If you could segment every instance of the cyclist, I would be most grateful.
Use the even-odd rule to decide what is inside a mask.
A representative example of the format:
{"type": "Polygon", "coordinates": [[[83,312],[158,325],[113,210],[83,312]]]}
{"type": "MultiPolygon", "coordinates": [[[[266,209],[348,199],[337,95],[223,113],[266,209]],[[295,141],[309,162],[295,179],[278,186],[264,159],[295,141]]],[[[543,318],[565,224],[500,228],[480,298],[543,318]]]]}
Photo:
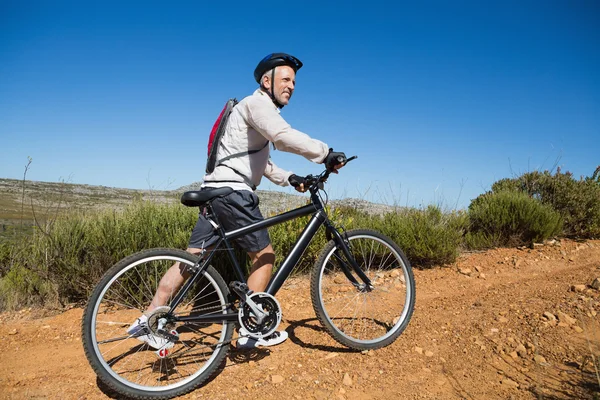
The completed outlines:
{"type": "MultiPolygon", "coordinates": [[[[217,152],[217,164],[212,173],[205,174],[201,189],[227,187],[235,190],[230,194],[214,200],[212,205],[226,232],[264,219],[258,207],[259,199],[254,191],[261,181],[262,175],[279,186],[293,185],[299,192],[307,191],[302,178],[275,165],[270,158],[270,143],[276,149],[300,155],[316,163],[324,163],[335,173],[344,165],[336,160],[342,153],[334,152],[326,144],[292,128],[280,115],[280,109],[288,105],[295,88],[295,74],[304,65],[296,57],[283,53],[272,53],[263,58],[258,64],[254,72],[254,77],[259,87],[253,94],[243,99],[233,109],[217,152]]],[[[255,292],[265,291],[270,279],[275,258],[267,228],[237,239],[236,244],[248,252],[252,265],[247,282],[249,289],[255,292]]],[[[166,304],[171,295],[177,292],[187,277],[186,272],[176,263],[167,272],[161,280],[157,291],[147,312],[166,304]]],[[[187,251],[196,255],[215,244],[218,237],[204,215],[200,213],[197,223],[191,234],[187,251]]],[[[259,340],[248,338],[246,330],[241,327],[237,347],[273,346],[284,341],[289,337],[286,331],[280,331],[259,340]]],[[[145,335],[138,338],[156,349],[173,346],[167,340],[153,335],[145,335]]],[[[138,332],[147,320],[146,313],[130,326],[128,333],[132,335],[138,332]]]]}

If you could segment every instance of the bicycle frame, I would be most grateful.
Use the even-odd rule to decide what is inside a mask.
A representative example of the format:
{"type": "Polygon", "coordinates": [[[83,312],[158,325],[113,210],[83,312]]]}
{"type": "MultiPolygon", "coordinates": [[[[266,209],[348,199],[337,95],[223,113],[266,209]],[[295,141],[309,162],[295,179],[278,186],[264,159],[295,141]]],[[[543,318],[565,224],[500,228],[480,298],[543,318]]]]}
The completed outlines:
{"type": "MultiPolygon", "coordinates": [[[[325,225],[327,232],[334,240],[353,270],[365,285],[359,284],[345,263],[341,262],[342,270],[346,276],[355,286],[369,291],[372,287],[369,279],[360,268],[352,256],[348,247],[342,236],[329,220],[322,201],[318,194],[318,189],[311,189],[311,204],[306,205],[268,218],[263,220],[228,232],[224,231],[216,216],[209,205],[211,213],[217,221],[217,231],[220,237],[213,249],[205,258],[201,258],[196,266],[194,266],[195,271],[170,304],[171,309],[175,309],[182,300],[188,290],[203,273],[207,268],[216,251],[224,244],[239,282],[246,283],[245,275],[239,264],[232,247],[230,241],[247,234],[263,229],[297,218],[313,214],[311,218],[289,253],[283,261],[277,271],[270,279],[265,292],[274,297],[289,276],[321,225],[325,225]]],[[[176,321],[187,322],[214,322],[226,320],[236,321],[238,317],[237,310],[223,314],[174,317],[176,321]]],[[[340,255],[335,256],[341,260],[340,255]]]]}

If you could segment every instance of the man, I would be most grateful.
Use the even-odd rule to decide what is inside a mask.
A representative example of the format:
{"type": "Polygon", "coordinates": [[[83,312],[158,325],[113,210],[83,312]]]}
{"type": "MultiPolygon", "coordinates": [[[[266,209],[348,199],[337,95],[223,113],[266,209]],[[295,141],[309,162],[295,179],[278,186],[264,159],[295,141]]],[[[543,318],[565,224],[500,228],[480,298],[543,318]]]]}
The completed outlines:
{"type": "MultiPolygon", "coordinates": [[[[291,183],[300,193],[306,190],[301,178],[276,166],[270,159],[270,142],[276,149],[301,155],[316,163],[325,163],[335,172],[344,165],[336,161],[341,153],[333,152],[326,144],[292,128],[280,115],[280,109],[288,105],[295,89],[295,73],[304,65],[296,58],[284,53],[273,53],[261,59],[254,72],[255,80],[260,86],[253,94],[243,99],[233,108],[217,151],[217,164],[213,171],[204,176],[202,187],[231,187],[235,191],[228,195],[214,200],[212,205],[225,230],[229,231],[264,219],[258,207],[259,200],[254,191],[264,176],[277,185],[287,186],[291,183]]],[[[236,243],[247,252],[253,265],[247,282],[249,289],[255,292],[264,292],[270,279],[275,258],[268,231],[264,229],[237,239],[236,243]]],[[[166,304],[173,293],[177,292],[187,277],[176,262],[161,280],[157,291],[147,312],[166,304]]],[[[187,251],[196,254],[215,244],[218,238],[211,225],[201,213],[190,239],[187,251]]],[[[289,335],[285,331],[275,332],[271,335],[258,341],[247,337],[247,333],[242,327],[237,347],[272,346],[285,341],[289,335]]],[[[147,335],[138,338],[155,348],[160,348],[168,342],[164,339],[147,335]]],[[[136,334],[146,320],[144,314],[128,330],[128,334],[136,334]]]]}

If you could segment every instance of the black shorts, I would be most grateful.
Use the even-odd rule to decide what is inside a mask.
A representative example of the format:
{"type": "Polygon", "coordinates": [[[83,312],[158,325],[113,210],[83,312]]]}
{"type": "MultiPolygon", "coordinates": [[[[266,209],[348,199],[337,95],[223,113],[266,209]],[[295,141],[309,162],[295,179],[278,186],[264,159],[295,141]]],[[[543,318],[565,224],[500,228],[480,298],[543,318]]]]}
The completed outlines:
{"type": "MultiPolygon", "coordinates": [[[[231,231],[264,219],[259,208],[259,200],[257,195],[253,192],[245,190],[235,191],[226,196],[220,197],[212,201],[212,206],[223,228],[226,232],[231,231]]],[[[193,248],[206,248],[216,244],[219,237],[216,233],[213,227],[201,211],[195,227],[192,232],[189,242],[188,247],[193,248]]],[[[236,244],[246,251],[255,252],[262,250],[270,244],[270,238],[267,229],[263,229],[243,236],[235,240],[236,244]]]]}

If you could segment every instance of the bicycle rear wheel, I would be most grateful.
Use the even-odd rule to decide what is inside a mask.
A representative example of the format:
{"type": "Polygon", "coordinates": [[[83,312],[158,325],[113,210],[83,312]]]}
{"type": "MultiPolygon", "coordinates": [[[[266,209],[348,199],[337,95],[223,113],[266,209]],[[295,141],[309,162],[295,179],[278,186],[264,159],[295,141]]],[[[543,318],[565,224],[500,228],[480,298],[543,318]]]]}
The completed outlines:
{"type": "Polygon", "coordinates": [[[357,277],[352,268],[334,242],[330,241],[325,247],[314,266],[311,275],[311,296],[314,310],[321,323],[335,340],[348,347],[359,350],[376,349],[389,345],[401,334],[408,324],[412,315],[415,301],[415,283],[411,266],[400,248],[389,238],[377,232],[369,230],[353,230],[347,232],[348,245],[352,254],[360,268],[368,277],[374,287],[371,291],[359,288],[352,284],[341,269],[342,264],[357,277]]]}
{"type": "MultiPolygon", "coordinates": [[[[182,250],[168,249],[152,249],[140,252],[124,259],[108,270],[92,293],[84,314],[82,324],[82,336],[85,353],[92,367],[103,382],[122,395],[142,399],[170,398],[189,392],[200,385],[213,374],[226,356],[233,331],[233,324],[226,321],[215,323],[174,322],[170,315],[183,316],[227,313],[229,291],[224,281],[215,269],[209,267],[186,294],[179,306],[174,311],[165,306],[161,312],[148,317],[148,327],[156,327],[160,318],[168,320],[166,329],[177,338],[158,348],[153,348],[127,332],[128,328],[148,307],[165,272],[175,263],[180,263],[180,267],[192,267],[199,258],[182,250]]],[[[168,305],[176,293],[172,293],[168,305]]]]}

